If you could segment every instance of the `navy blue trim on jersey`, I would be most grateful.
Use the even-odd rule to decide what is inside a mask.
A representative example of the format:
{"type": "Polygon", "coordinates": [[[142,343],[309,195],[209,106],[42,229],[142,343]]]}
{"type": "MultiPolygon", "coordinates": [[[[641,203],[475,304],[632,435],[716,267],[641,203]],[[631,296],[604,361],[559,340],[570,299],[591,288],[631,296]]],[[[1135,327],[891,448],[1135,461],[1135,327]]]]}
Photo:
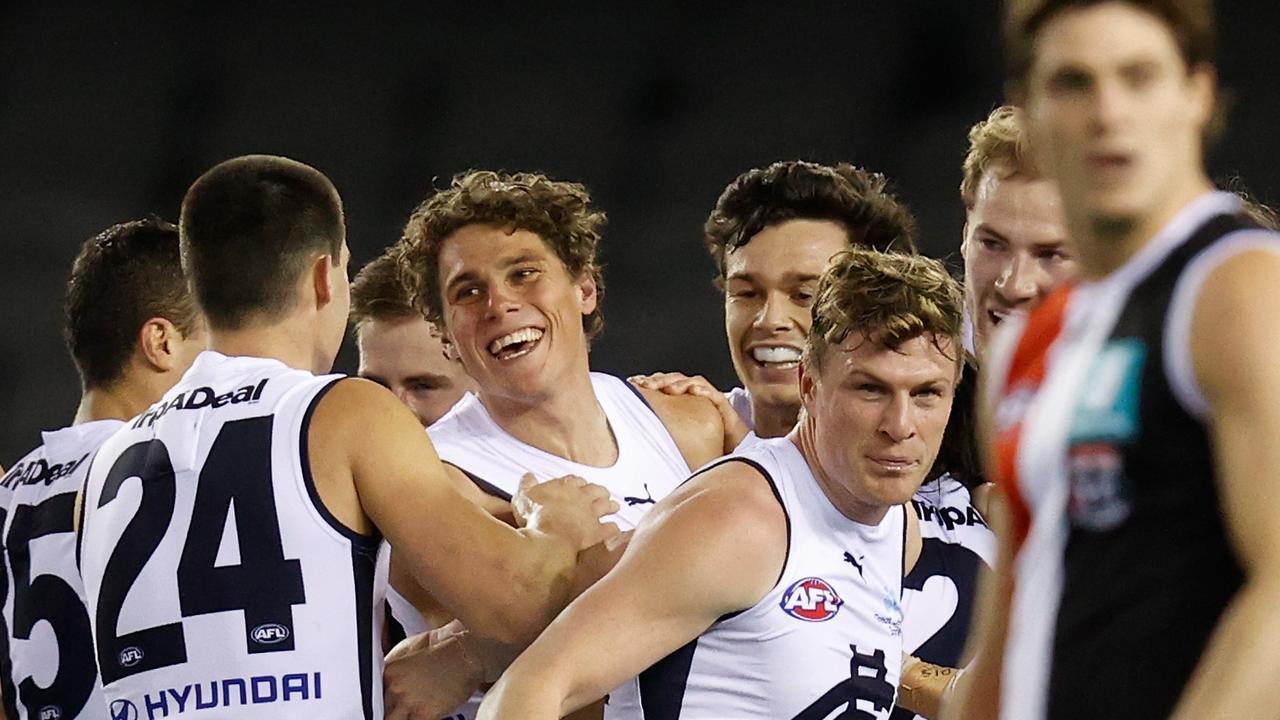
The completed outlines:
{"type": "Polygon", "coordinates": [[[377,551],[362,547],[353,543],[351,555],[355,597],[357,633],[358,663],[363,713],[364,720],[374,720],[373,703],[373,625],[374,615],[373,598],[377,551]]]}
{"type": "Polygon", "coordinates": [[[380,532],[376,530],[372,535],[362,534],[347,526],[335,517],[322,501],[314,483],[309,456],[309,428],[314,411],[324,396],[344,378],[337,378],[320,389],[310,401],[303,416],[299,436],[300,465],[305,486],[313,505],[317,511],[328,524],[348,539],[364,548],[376,548],[380,543],[382,538],[380,532]]]}
{"type": "Polygon", "coordinates": [[[664,658],[640,674],[638,679],[642,720],[678,720],[680,716],[686,687],[698,641],[697,637],[685,645],[664,658]]]}
{"type": "MultiPolygon", "coordinates": [[[[901,560],[901,572],[900,576],[905,579],[907,572],[908,527],[909,519],[907,512],[907,505],[902,506],[903,514],[902,547],[901,560]]],[[[900,582],[899,600],[902,600],[904,593],[904,584],[900,582]]],[[[923,535],[920,531],[921,543],[921,554],[923,554],[923,535]]],[[[917,564],[919,561],[919,557],[917,557],[917,564]]]]}
{"type": "Polygon", "coordinates": [[[512,495],[461,467],[449,461],[442,460],[442,463],[456,469],[466,477],[484,493],[508,502],[512,501],[512,495]]]}
{"type": "Polygon", "coordinates": [[[384,621],[386,628],[385,634],[387,642],[385,647],[388,651],[407,638],[407,632],[403,626],[394,616],[390,603],[384,601],[384,621]]]}
{"type": "Polygon", "coordinates": [[[94,450],[87,467],[78,495],[79,501],[78,516],[75,523],[75,560],[77,571],[81,571],[82,543],[85,523],[88,492],[88,482],[91,475],[93,464],[96,459],[97,450],[94,450]]]}
{"type": "MultiPolygon", "coordinates": [[[[787,546],[782,565],[773,587],[777,586],[784,576],[789,559],[791,547],[792,527],[790,515],[774,480],[771,475],[765,468],[755,461],[747,458],[735,456],[728,456],[720,459],[696,472],[684,481],[682,485],[707,472],[730,462],[738,462],[749,465],[757,471],[768,484],[770,489],[782,510],[786,521],[787,541],[787,546]]],[[[750,608],[745,608],[723,615],[714,622],[718,623],[736,617],[750,608]]]]}
{"type": "MultiPolygon", "coordinates": [[[[13,670],[10,643],[10,633],[5,616],[0,612],[0,697],[6,717],[16,720],[19,716],[16,703],[17,691],[12,674],[13,670]]],[[[0,541],[0,587],[4,592],[0,594],[0,605],[8,601],[8,595],[12,593],[8,575],[8,551],[0,541]]],[[[0,505],[0,528],[4,527],[8,510],[0,505]]]]}
{"type": "Polygon", "coordinates": [[[661,418],[648,400],[644,397],[639,388],[624,379],[619,378],[625,387],[629,390],[656,416],[661,420],[661,418]]]}

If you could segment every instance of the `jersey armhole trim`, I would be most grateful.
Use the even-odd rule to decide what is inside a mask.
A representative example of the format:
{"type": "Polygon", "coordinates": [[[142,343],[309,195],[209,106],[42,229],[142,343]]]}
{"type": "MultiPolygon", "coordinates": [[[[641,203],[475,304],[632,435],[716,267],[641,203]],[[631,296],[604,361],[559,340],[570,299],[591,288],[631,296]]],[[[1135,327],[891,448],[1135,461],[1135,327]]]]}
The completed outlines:
{"type": "Polygon", "coordinates": [[[661,418],[653,407],[651,403],[647,400],[636,386],[626,380],[621,378],[617,378],[620,382],[638,398],[645,406],[652,413],[661,421],[661,418]]]}
{"type": "Polygon", "coordinates": [[[1208,418],[1209,407],[1196,378],[1190,348],[1194,312],[1202,289],[1209,276],[1224,263],[1242,252],[1264,250],[1280,254],[1280,245],[1275,234],[1253,228],[1230,233],[1194,257],[1176,282],[1163,329],[1163,368],[1166,381],[1179,405],[1192,417],[1203,422],[1208,418]]]}
{"type": "Polygon", "coordinates": [[[95,450],[85,471],[84,478],[80,485],[76,524],[75,561],[77,571],[82,571],[82,560],[83,540],[89,491],[88,484],[92,471],[93,465],[98,452],[95,450]]]}
{"type": "Polygon", "coordinates": [[[302,419],[299,434],[299,458],[303,482],[313,506],[326,523],[357,546],[364,548],[375,548],[381,543],[382,537],[378,530],[367,536],[347,526],[335,517],[323,502],[316,487],[312,473],[309,452],[309,428],[313,414],[319,403],[336,384],[345,378],[340,377],[327,382],[310,400],[302,419]]]}
{"type": "Polygon", "coordinates": [[[512,501],[512,495],[509,493],[481,478],[458,465],[450,461],[442,460],[442,464],[452,467],[460,472],[483,492],[488,495],[510,502],[512,501]]]}
{"type": "MultiPolygon", "coordinates": [[[[731,462],[739,462],[750,466],[757,471],[768,484],[771,491],[783,512],[786,523],[787,539],[787,545],[784,559],[777,578],[766,594],[775,590],[785,576],[791,553],[792,531],[792,525],[790,515],[775,481],[769,472],[762,465],[755,461],[744,457],[731,456],[722,459],[701,469],[689,478],[686,482],[712,469],[731,462]]],[[[729,620],[751,609],[749,607],[723,615],[715,620],[714,625],[729,620]]]]}
{"type": "MultiPolygon", "coordinates": [[[[905,580],[907,573],[906,563],[908,542],[908,528],[909,518],[907,514],[907,505],[901,505],[903,511],[902,524],[901,576],[903,579],[899,584],[899,600],[901,601],[904,595],[905,584],[905,580]]],[[[923,554],[923,534],[919,532],[921,543],[921,554],[923,554]]],[[[917,564],[919,561],[919,557],[917,557],[917,564]]],[[[915,512],[913,507],[911,512],[915,512]]]]}

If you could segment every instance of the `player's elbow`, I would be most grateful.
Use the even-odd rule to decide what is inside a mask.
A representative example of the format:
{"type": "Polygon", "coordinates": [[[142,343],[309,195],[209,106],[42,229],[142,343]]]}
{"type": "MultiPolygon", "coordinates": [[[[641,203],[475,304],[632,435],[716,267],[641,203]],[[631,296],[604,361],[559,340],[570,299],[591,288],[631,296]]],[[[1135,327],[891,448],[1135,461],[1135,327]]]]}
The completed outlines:
{"type": "Polygon", "coordinates": [[[572,565],[553,563],[538,563],[522,568],[513,568],[509,576],[511,580],[500,602],[495,603],[484,627],[473,625],[473,631],[502,644],[524,647],[531,643],[567,602],[572,581],[572,565]]]}

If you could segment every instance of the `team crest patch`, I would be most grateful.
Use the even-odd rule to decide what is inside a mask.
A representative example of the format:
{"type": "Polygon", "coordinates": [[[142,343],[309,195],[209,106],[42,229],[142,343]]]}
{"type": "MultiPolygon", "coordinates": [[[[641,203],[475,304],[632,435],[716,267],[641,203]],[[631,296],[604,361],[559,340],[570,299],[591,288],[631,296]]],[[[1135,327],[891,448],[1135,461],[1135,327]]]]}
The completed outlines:
{"type": "Polygon", "coordinates": [[[1131,503],[1123,470],[1123,461],[1118,450],[1109,443],[1086,443],[1072,446],[1069,457],[1070,493],[1068,504],[1068,514],[1075,526],[1094,531],[1105,531],[1116,527],[1130,515],[1131,503]]]}
{"type": "Polygon", "coordinates": [[[780,606],[785,612],[795,618],[809,622],[823,622],[835,617],[844,602],[829,583],[818,577],[808,577],[793,583],[783,595],[780,606]]]}

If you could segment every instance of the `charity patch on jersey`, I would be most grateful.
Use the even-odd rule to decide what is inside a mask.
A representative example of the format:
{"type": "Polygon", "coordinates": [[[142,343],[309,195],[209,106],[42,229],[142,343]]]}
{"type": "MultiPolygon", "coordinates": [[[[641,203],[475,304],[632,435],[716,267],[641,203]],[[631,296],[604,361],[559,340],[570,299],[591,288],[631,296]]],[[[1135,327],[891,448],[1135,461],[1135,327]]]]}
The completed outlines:
{"type": "Polygon", "coordinates": [[[1132,441],[1140,431],[1138,413],[1140,385],[1147,350],[1141,341],[1128,338],[1107,343],[1092,364],[1084,393],[1074,411],[1068,454],[1070,485],[1068,515],[1075,526],[1097,532],[1109,530],[1121,524],[1130,515],[1132,498],[1128,480],[1125,476],[1121,448],[1132,441]]]}
{"type": "Polygon", "coordinates": [[[783,595],[780,606],[789,616],[809,622],[823,622],[834,618],[844,602],[832,586],[822,578],[808,577],[794,582],[783,595]]]}

